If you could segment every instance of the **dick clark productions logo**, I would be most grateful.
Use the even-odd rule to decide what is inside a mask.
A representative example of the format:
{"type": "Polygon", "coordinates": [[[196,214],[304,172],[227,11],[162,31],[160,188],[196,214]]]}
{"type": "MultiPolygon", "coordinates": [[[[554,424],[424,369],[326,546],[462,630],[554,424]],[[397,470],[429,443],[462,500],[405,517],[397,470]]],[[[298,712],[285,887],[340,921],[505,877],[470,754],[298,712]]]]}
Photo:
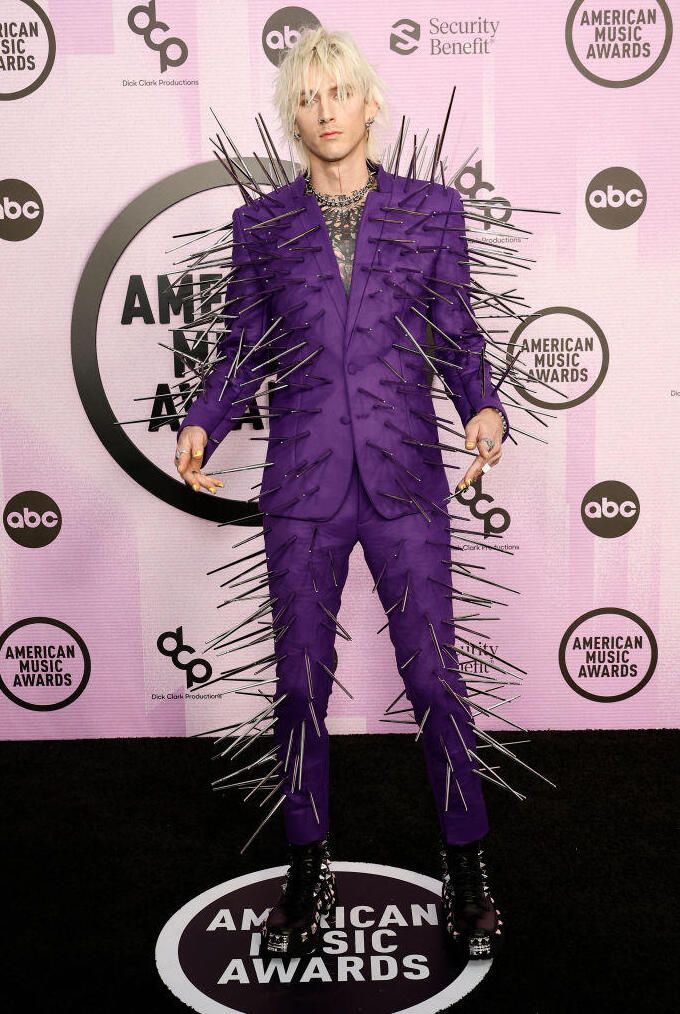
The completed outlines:
{"type": "Polygon", "coordinates": [[[262,925],[280,892],[286,866],[252,872],[215,886],[189,901],[168,920],[158,936],[154,958],[161,978],[175,996],[200,1014],[219,1012],[256,1012],[281,1009],[281,1002],[289,1002],[300,1012],[370,1010],[372,1014],[444,1009],[475,989],[491,967],[492,960],[466,962],[450,951],[442,925],[441,881],[415,872],[371,863],[332,861],[338,896],[334,925],[321,920],[322,939],[315,954],[298,957],[260,954],[262,925]]]}

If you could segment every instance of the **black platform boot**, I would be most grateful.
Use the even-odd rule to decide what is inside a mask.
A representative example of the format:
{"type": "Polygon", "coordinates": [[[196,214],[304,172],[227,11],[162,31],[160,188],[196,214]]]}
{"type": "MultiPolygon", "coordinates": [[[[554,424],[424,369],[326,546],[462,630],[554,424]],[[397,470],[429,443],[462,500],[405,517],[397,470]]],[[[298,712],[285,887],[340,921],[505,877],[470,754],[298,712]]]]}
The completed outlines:
{"type": "Polygon", "coordinates": [[[314,951],[320,938],[320,921],[323,916],[327,916],[330,925],[334,925],[337,899],[335,877],[331,867],[327,836],[324,840],[303,844],[287,843],[289,867],[281,886],[283,890],[277,903],[271,910],[263,928],[262,943],[262,952],[272,954],[300,955],[314,951]]]}
{"type": "Polygon", "coordinates": [[[503,939],[503,922],[489,890],[487,869],[482,846],[479,841],[461,845],[446,844],[442,839],[440,845],[443,873],[442,901],[447,935],[454,943],[464,948],[469,959],[487,959],[496,956],[503,939]]]}

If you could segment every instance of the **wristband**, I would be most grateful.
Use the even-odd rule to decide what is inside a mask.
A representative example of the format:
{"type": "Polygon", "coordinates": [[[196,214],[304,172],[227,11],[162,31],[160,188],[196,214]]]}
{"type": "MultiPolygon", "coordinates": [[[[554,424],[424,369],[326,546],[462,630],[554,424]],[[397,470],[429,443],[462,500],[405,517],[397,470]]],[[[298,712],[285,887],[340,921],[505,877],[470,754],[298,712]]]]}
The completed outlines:
{"type": "Polygon", "coordinates": [[[502,428],[503,426],[502,432],[504,436],[507,431],[507,425],[505,417],[499,409],[494,406],[488,406],[498,413],[500,415],[502,422],[502,428]]]}

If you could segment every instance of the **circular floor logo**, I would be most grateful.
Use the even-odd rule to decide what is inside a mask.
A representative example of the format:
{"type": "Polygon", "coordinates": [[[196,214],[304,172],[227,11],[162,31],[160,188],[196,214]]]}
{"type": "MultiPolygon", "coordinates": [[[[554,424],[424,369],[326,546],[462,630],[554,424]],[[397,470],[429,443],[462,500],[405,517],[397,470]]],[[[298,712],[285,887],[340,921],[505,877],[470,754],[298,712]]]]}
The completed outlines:
{"type": "Polygon", "coordinates": [[[492,960],[457,962],[447,944],[442,923],[441,882],[428,876],[390,866],[353,862],[330,862],[336,877],[337,898],[334,927],[322,922],[323,937],[317,953],[303,957],[260,956],[261,927],[280,892],[285,866],[249,873],[212,888],[187,903],[169,919],[158,937],[155,957],[160,976],[173,994],[199,1014],[223,1014],[227,1012],[254,1014],[294,1008],[297,1014],[370,1009],[372,1014],[443,1009],[462,998],[479,984],[492,965],[492,960]]]}
{"type": "Polygon", "coordinates": [[[632,612],[621,608],[610,607],[596,609],[582,615],[573,622],[564,634],[559,647],[559,663],[563,676],[571,688],[586,699],[597,702],[612,703],[634,696],[649,682],[656,668],[658,657],[658,646],[653,631],[646,622],[632,612]]]}

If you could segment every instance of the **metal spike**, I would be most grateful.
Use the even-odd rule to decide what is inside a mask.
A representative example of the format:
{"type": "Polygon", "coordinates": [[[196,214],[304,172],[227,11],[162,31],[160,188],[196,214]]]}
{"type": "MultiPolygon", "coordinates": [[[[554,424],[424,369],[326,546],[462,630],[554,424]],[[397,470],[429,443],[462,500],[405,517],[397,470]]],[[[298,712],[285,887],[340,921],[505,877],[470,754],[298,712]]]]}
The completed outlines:
{"type": "Polygon", "coordinates": [[[239,854],[242,854],[262,828],[267,821],[269,820],[276,810],[286,798],[285,792],[279,799],[272,809],[263,820],[255,831],[241,849],[239,854]]]}
{"type": "Polygon", "coordinates": [[[289,762],[292,743],[293,734],[294,730],[294,726],[292,726],[290,732],[288,744],[286,753],[286,757],[284,765],[284,771],[287,771],[289,762]]]}
{"type": "MultiPolygon", "coordinates": [[[[517,790],[513,789],[501,776],[481,759],[474,750],[470,749],[470,753],[474,756],[477,761],[492,774],[488,775],[490,780],[504,787],[514,795],[521,800],[526,799],[526,796],[517,790]]],[[[483,773],[478,771],[477,773],[481,774],[483,773]]]]}
{"type": "Polygon", "coordinates": [[[308,705],[311,713],[315,728],[318,737],[321,738],[321,734],[318,722],[313,703],[311,700],[308,700],[308,705]]]}
{"type": "Polygon", "coordinates": [[[308,685],[309,698],[311,701],[314,697],[312,681],[311,669],[309,657],[306,647],[304,653],[308,685]]]}
{"type": "Polygon", "coordinates": [[[317,660],[319,665],[328,673],[333,681],[338,684],[343,691],[352,699],[354,699],[353,696],[344,686],[337,678],[330,668],[324,664],[321,660],[317,660]]]}
{"type": "Polygon", "coordinates": [[[273,769],[262,779],[257,783],[249,793],[245,796],[243,801],[246,802],[255,792],[259,790],[265,780],[271,776],[271,774],[279,768],[281,764],[280,760],[273,769]]]}
{"type": "Polygon", "coordinates": [[[418,648],[415,653],[408,658],[406,662],[399,664],[398,667],[400,670],[404,669],[421,653],[422,649],[418,648]]]}
{"type": "Polygon", "coordinates": [[[318,825],[320,821],[317,809],[312,791],[308,789],[309,796],[311,801],[315,817],[318,825]]]}
{"type": "Polygon", "coordinates": [[[445,663],[439,643],[433,625],[430,621],[428,617],[426,617],[427,624],[431,634],[432,639],[437,651],[442,667],[445,667],[445,663]]]}
{"type": "Polygon", "coordinates": [[[351,636],[340,623],[336,616],[319,600],[318,601],[319,605],[333,621],[336,626],[338,632],[347,640],[352,640],[351,636]]]}
{"type": "Polygon", "coordinates": [[[431,709],[431,705],[428,705],[427,709],[421,722],[419,726],[418,731],[415,736],[414,741],[418,740],[424,728],[427,719],[430,713],[431,709]]]}
{"type": "Polygon", "coordinates": [[[511,751],[497,741],[489,734],[483,730],[476,728],[475,731],[490,741],[490,745],[497,749],[514,760],[523,767],[535,774],[554,788],[557,788],[556,784],[548,779],[535,769],[523,761],[511,751]]]}
{"type": "Polygon", "coordinates": [[[301,790],[301,785],[304,753],[306,728],[304,719],[301,720],[300,739],[300,746],[299,759],[300,759],[298,775],[298,789],[301,790]]]}

